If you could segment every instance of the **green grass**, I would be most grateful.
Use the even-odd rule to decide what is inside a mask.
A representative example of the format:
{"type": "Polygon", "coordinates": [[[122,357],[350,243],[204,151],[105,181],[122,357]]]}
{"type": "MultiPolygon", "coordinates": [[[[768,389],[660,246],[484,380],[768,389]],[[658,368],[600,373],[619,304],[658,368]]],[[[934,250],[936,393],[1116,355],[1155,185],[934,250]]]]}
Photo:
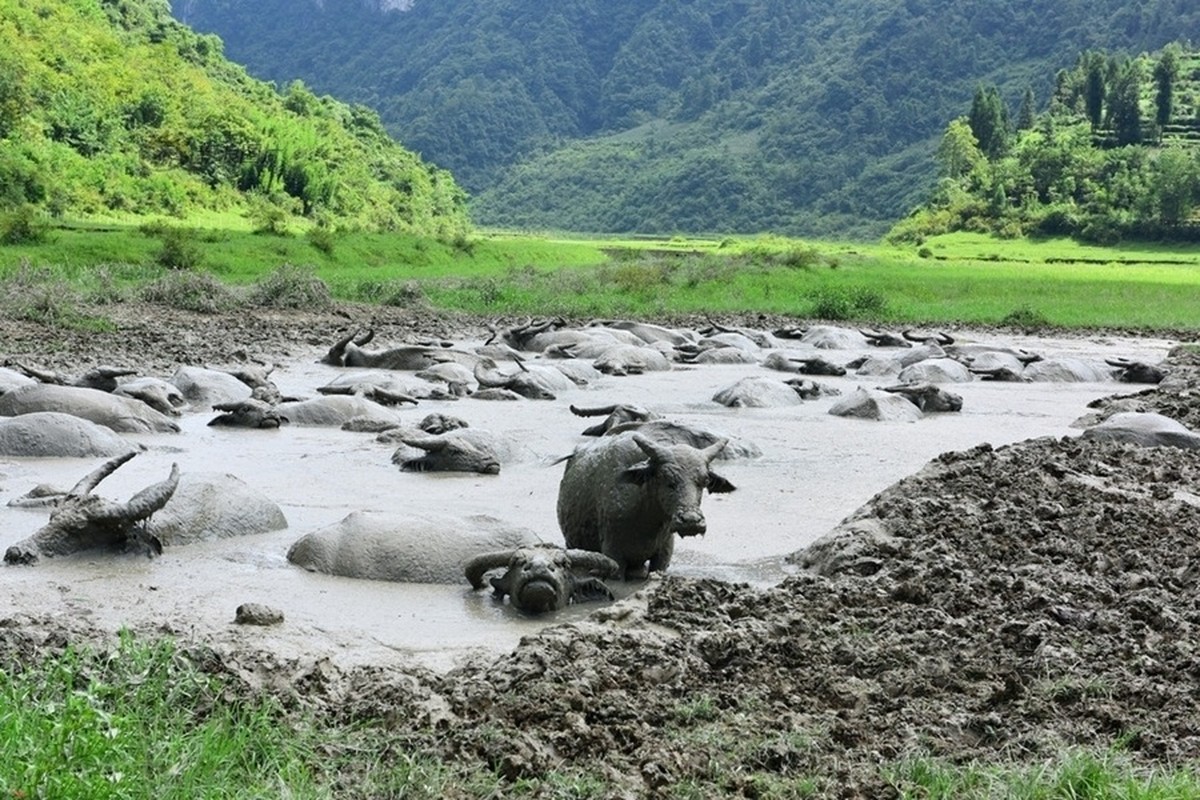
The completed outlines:
{"type": "MultiPolygon", "coordinates": [[[[899,325],[1000,324],[1175,330],[1200,328],[1200,251],[1160,246],[1101,248],[1065,240],[1011,241],[966,233],[937,237],[908,248],[873,243],[806,242],[770,236],[630,238],[487,232],[447,240],[318,229],[286,236],[259,235],[245,229],[106,221],[102,226],[76,224],[54,227],[44,239],[0,247],[0,279],[13,295],[13,285],[28,291],[32,274],[77,293],[81,302],[102,302],[136,294],[176,272],[199,274],[252,294],[280,271],[324,283],[326,299],[423,306],[482,314],[657,317],[684,314],[769,314],[899,325]]],[[[57,309],[39,316],[67,320],[96,315],[57,309]]]]}
{"type": "MultiPolygon", "coordinates": [[[[72,649],[35,663],[0,667],[0,798],[376,798],[487,798],[504,797],[605,798],[611,789],[599,772],[571,767],[509,782],[477,764],[420,753],[404,744],[413,736],[383,717],[344,722],[285,707],[270,695],[250,694],[199,668],[207,655],[185,656],[170,639],[145,640],[124,633],[112,649],[72,649]]],[[[905,798],[1155,800],[1180,800],[1200,796],[1200,776],[1192,769],[1150,770],[1133,765],[1116,749],[1109,753],[1074,752],[1050,763],[1029,765],[995,764],[947,765],[925,757],[882,765],[880,774],[905,798]]],[[[662,733],[705,766],[669,788],[666,796],[681,798],[749,796],[780,799],[825,797],[837,789],[830,779],[798,768],[816,740],[810,736],[738,728],[739,709],[718,710],[707,696],[682,701],[674,723],[662,733]]]]}

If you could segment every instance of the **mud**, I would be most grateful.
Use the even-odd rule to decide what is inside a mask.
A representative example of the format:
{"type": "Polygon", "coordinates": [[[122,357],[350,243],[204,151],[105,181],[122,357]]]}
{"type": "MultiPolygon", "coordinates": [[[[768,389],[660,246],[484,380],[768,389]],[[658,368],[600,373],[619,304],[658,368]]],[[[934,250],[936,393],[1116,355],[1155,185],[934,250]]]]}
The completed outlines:
{"type": "MultiPolygon", "coordinates": [[[[897,797],[891,766],[917,755],[964,762],[1044,763],[1069,748],[1122,748],[1135,762],[1160,767],[1194,763],[1200,752],[1200,626],[1200,453],[1083,441],[1071,423],[1103,396],[1134,393],[1120,386],[963,384],[964,413],[897,426],[835,419],[811,402],[795,418],[778,410],[717,410],[705,401],[733,373],[707,367],[634,383],[603,382],[586,400],[639,402],[735,431],[762,446],[764,457],[721,467],[740,491],[704,500],[711,534],[680,546],[669,576],[625,588],[617,604],[575,608],[551,621],[526,621],[459,587],[356,586],[299,572],[277,561],[286,540],[346,510],[314,483],[310,499],[282,498],[292,524],[287,533],[227,548],[170,551],[155,563],[97,562],[2,572],[10,609],[0,614],[0,652],[5,660],[28,659],[74,642],[110,637],[117,625],[177,636],[189,651],[248,691],[267,691],[336,719],[386,719],[399,745],[520,780],[572,768],[604,774],[612,796],[666,796],[681,783],[703,786],[707,795],[754,796],[768,780],[814,778],[819,797],[897,797]],[[255,585],[285,610],[284,625],[249,630],[232,625],[235,605],[256,600],[255,585]],[[218,572],[240,582],[209,585],[218,572]],[[336,620],[320,616],[341,603],[336,620]]],[[[378,340],[484,337],[487,327],[474,321],[387,310],[345,309],[343,316],[273,314],[217,320],[155,309],[127,309],[118,334],[82,337],[0,322],[0,351],[61,369],[133,360],[153,375],[183,363],[227,364],[257,357],[283,362],[299,384],[323,377],[310,362],[350,320],[379,328],[378,340]]],[[[516,483],[438,477],[420,485],[426,497],[463,505],[506,497],[504,510],[550,536],[554,519],[545,506],[557,477],[541,463],[588,423],[545,412],[528,429],[536,458],[500,476],[516,483]]],[[[1151,337],[1020,337],[1023,345],[1158,360],[1176,343],[1151,337]]],[[[361,443],[322,451],[330,443],[315,433],[302,443],[319,475],[350,459],[358,480],[377,488],[396,475],[370,472],[389,451],[361,443]]],[[[1194,425],[1197,384],[1181,365],[1170,387],[1137,394],[1136,402],[1194,425]]],[[[32,465],[0,462],[0,501],[26,490],[34,472],[81,476],[84,462],[32,465]]],[[[234,451],[227,462],[242,478],[252,462],[234,451]]],[[[147,475],[173,454],[161,451],[147,461],[147,475]]],[[[261,484],[283,494],[288,473],[261,484]]],[[[105,492],[140,487],[138,473],[105,492]]],[[[375,507],[395,507],[367,490],[375,507]]]]}

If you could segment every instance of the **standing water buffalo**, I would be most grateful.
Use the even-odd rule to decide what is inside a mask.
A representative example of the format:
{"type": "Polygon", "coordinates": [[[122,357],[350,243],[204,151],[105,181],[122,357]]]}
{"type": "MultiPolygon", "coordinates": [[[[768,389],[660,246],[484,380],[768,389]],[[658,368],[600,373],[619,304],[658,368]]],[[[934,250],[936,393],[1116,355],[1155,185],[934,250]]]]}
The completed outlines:
{"type": "Polygon", "coordinates": [[[725,447],[724,439],[702,450],[685,445],[666,446],[636,432],[603,438],[595,443],[578,448],[568,459],[560,484],[557,503],[557,519],[568,547],[597,551],[617,561],[625,578],[642,578],[650,571],[666,570],[674,553],[674,534],[689,536],[705,534],[707,522],[700,508],[703,490],[718,493],[735,491],[732,483],[709,469],[711,463],[725,447]]]}
{"type": "Polygon", "coordinates": [[[484,587],[484,575],[490,570],[504,568],[505,572],[490,581],[496,597],[501,601],[507,594],[513,607],[531,615],[555,611],[575,602],[594,600],[612,600],[615,596],[600,578],[618,576],[621,567],[614,561],[601,553],[583,550],[564,550],[551,544],[482,554],[470,560],[464,567],[464,574],[476,591],[484,587]],[[581,572],[590,573],[585,578],[581,572]]]}

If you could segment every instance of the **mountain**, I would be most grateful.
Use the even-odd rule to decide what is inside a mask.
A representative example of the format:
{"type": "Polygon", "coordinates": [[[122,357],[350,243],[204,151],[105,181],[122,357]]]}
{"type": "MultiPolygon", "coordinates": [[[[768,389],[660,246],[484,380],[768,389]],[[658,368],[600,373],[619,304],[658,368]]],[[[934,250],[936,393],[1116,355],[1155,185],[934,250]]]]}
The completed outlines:
{"type": "Polygon", "coordinates": [[[318,96],[297,81],[281,92],[225,59],[218,37],[196,33],[172,18],[166,0],[0,0],[0,210],[35,206],[58,215],[88,216],[117,214],[185,216],[200,211],[297,214],[332,225],[453,235],[468,228],[465,195],[448,173],[427,164],[388,135],[375,110],[318,96]]]}
{"type": "Polygon", "coordinates": [[[1200,5],[1184,0],[1029,0],[1018,5],[1004,0],[600,0],[417,0],[386,10],[367,0],[189,0],[175,10],[191,26],[221,35],[230,56],[260,77],[284,84],[298,77],[321,92],[376,108],[390,131],[426,158],[451,171],[473,195],[472,213],[480,224],[601,231],[675,232],[772,230],[785,233],[877,235],[925,198],[935,176],[934,150],[947,121],[965,113],[979,84],[996,85],[1013,110],[1030,87],[1041,108],[1049,101],[1056,71],[1070,66],[1084,49],[1137,53],[1180,39],[1200,39],[1200,5]]]}

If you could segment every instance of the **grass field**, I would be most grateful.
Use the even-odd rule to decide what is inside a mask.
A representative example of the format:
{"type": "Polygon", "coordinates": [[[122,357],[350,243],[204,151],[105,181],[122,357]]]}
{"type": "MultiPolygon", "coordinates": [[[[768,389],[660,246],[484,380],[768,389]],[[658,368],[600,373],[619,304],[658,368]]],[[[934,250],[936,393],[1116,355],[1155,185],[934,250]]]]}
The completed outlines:
{"type": "Polygon", "coordinates": [[[659,317],[684,314],[770,314],[887,324],[1001,324],[1186,330],[1200,327],[1200,254],[1193,249],[1146,245],[1106,248],[1083,246],[1068,240],[1010,241],[958,233],[905,249],[875,243],[807,242],[777,237],[608,238],[486,232],[444,241],[395,234],[337,233],[316,229],[284,235],[255,234],[244,226],[209,227],[110,222],[60,226],[0,248],[0,280],[65,284],[82,303],[136,297],[148,286],[186,274],[229,287],[251,287],[282,268],[320,280],[333,298],[393,305],[420,304],[484,315],[525,314],[659,317]]]}

